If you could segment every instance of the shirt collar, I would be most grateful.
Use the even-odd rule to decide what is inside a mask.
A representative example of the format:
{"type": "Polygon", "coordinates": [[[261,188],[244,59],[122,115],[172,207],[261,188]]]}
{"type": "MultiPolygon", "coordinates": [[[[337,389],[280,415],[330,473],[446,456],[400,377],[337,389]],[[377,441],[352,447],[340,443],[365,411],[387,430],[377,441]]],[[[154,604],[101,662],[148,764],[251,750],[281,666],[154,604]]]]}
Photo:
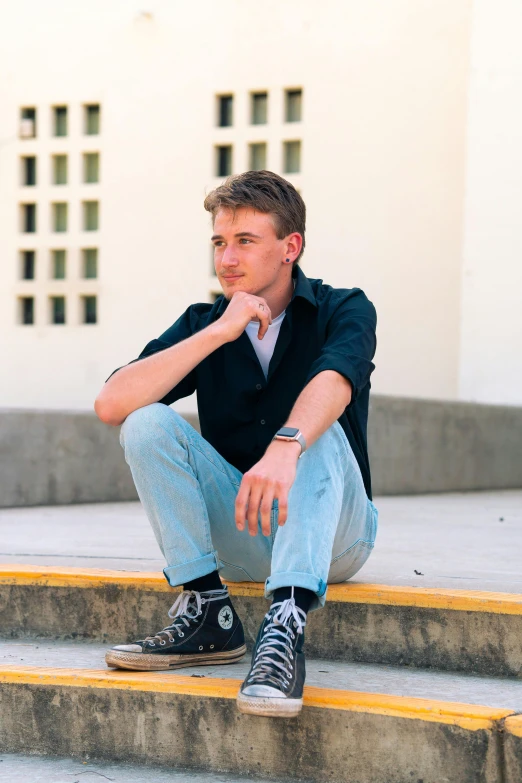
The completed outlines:
{"type": "MultiPolygon", "coordinates": [[[[317,302],[311,285],[309,280],[297,264],[293,266],[292,274],[292,278],[294,282],[294,290],[291,301],[293,301],[297,296],[303,298],[310,302],[313,306],[317,307],[317,302]]],[[[216,317],[222,315],[228,305],[228,300],[222,295],[218,300],[219,303],[216,310],[216,317]]]]}
{"type": "Polygon", "coordinates": [[[295,287],[291,302],[297,297],[303,298],[310,302],[313,306],[317,307],[317,302],[311,284],[309,280],[299,266],[300,265],[295,264],[292,271],[292,277],[295,281],[295,287]]]}

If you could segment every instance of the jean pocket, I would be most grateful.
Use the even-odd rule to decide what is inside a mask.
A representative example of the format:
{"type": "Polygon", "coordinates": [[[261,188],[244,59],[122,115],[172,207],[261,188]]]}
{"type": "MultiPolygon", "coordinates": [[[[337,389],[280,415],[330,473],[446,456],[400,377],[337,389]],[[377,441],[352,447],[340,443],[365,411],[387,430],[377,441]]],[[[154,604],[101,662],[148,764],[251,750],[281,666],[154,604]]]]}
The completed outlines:
{"type": "Polygon", "coordinates": [[[245,568],[228,563],[220,558],[219,563],[219,573],[221,578],[226,581],[239,582],[247,581],[252,582],[256,581],[246,572],[245,568]]]}
{"type": "Polygon", "coordinates": [[[367,561],[373,549],[374,545],[372,541],[360,539],[350,547],[331,561],[328,577],[328,583],[334,583],[346,581],[355,575],[367,561]]]}

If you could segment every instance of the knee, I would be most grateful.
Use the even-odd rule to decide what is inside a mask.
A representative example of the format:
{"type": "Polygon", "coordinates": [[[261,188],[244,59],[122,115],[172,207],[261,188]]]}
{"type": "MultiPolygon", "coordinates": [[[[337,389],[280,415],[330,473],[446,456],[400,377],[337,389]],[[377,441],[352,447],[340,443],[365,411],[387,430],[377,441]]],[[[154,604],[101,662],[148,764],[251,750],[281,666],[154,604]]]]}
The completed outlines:
{"type": "Polygon", "coordinates": [[[178,419],[182,418],[167,406],[160,403],[154,403],[137,409],[128,415],[121,427],[120,434],[120,443],[127,453],[137,447],[140,451],[150,443],[157,443],[163,435],[174,434],[178,428],[178,419]]]}

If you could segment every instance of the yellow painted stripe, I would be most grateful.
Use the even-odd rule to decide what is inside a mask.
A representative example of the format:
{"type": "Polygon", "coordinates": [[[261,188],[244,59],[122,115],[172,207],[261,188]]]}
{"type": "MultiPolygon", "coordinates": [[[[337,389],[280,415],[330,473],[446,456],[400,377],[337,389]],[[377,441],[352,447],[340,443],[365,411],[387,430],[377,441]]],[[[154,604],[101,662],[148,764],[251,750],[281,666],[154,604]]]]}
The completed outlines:
{"type": "MultiPolygon", "coordinates": [[[[522,595],[518,594],[460,590],[440,588],[424,588],[351,583],[330,585],[328,589],[328,600],[348,603],[399,606],[514,615],[522,615],[522,595]]],[[[172,592],[162,573],[155,573],[72,568],[46,567],[23,565],[0,565],[0,585],[37,585],[59,587],[91,588],[115,584],[124,588],[167,592],[172,592]]],[[[263,596],[263,584],[246,583],[229,583],[231,595],[257,597],[263,596]]]]}
{"type": "MultiPolygon", "coordinates": [[[[241,684],[240,680],[220,678],[196,678],[170,673],[150,673],[79,669],[31,667],[21,667],[14,665],[4,665],[0,670],[0,684],[38,685],[111,689],[164,693],[212,698],[235,699],[241,684]]],[[[491,729],[496,722],[513,714],[513,710],[497,709],[481,706],[371,693],[365,693],[305,686],[304,704],[309,707],[384,715],[459,726],[469,730],[491,729]]]]}
{"type": "Polygon", "coordinates": [[[516,715],[518,716],[508,717],[506,720],[504,726],[506,732],[518,738],[522,738],[522,715],[516,715]]]}

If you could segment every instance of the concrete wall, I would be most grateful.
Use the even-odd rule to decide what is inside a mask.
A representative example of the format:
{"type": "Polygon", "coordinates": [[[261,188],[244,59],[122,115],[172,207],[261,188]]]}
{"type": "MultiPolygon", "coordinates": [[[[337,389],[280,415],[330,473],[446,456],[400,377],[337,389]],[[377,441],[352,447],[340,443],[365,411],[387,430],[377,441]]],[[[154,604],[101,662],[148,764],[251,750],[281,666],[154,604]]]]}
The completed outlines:
{"type": "MultiPolygon", "coordinates": [[[[325,0],[319,5],[311,0],[225,0],[183,4],[169,0],[149,0],[144,9],[129,0],[19,1],[6,6],[0,26],[0,324],[3,337],[0,406],[19,408],[88,409],[110,371],[136,357],[147,341],[163,332],[191,302],[206,301],[218,282],[211,274],[210,223],[201,205],[206,190],[215,186],[214,145],[232,143],[234,173],[248,168],[247,144],[268,143],[268,167],[282,174],[283,140],[302,140],[302,172],[288,176],[302,192],[308,208],[307,247],[302,266],[305,272],[335,286],[363,288],[378,312],[378,348],[372,384],[376,393],[440,399],[458,399],[462,237],[465,173],[466,120],[472,0],[325,0]],[[269,91],[269,124],[251,126],[248,115],[249,94],[254,90],[269,91]],[[303,121],[286,123],[283,112],[284,89],[303,87],[303,121]],[[232,92],[235,103],[233,128],[216,128],[216,94],[232,92]],[[38,113],[38,138],[18,139],[19,107],[36,106],[38,113]],[[81,182],[81,154],[87,151],[101,152],[101,183],[81,182]],[[99,247],[99,279],[82,280],[79,265],[81,247],[99,247]],[[101,103],[101,135],[82,135],[82,103],[101,103]],[[38,205],[38,232],[27,236],[19,232],[18,207],[27,200],[38,205]],[[70,227],[65,234],[51,232],[49,207],[54,200],[69,203],[70,227]],[[100,230],[83,232],[80,217],[82,199],[100,200],[100,230]],[[51,185],[50,163],[53,152],[69,155],[70,177],[67,185],[51,185]],[[67,104],[71,131],[64,139],[52,136],[51,106],[67,104]],[[82,324],[78,305],[82,293],[99,296],[99,324],[82,324]],[[49,255],[51,248],[68,249],[67,279],[50,280],[49,255]],[[38,157],[38,185],[22,188],[19,173],[21,155],[38,157]],[[36,325],[17,325],[17,297],[35,295],[36,325]],[[37,249],[36,280],[19,280],[19,250],[37,249]],[[63,294],[67,300],[67,324],[50,325],[48,297],[63,294]]],[[[185,401],[185,410],[195,409],[192,401],[185,401]]]]}
{"type": "MultiPolygon", "coordinates": [[[[404,494],[522,487],[522,408],[395,398],[376,395],[372,397],[369,423],[369,447],[374,494],[404,494]]],[[[136,499],[136,492],[119,443],[119,429],[103,425],[92,413],[45,411],[2,410],[0,414],[0,507],[131,500],[136,499]]],[[[191,423],[197,426],[197,419],[190,417],[191,423]]]]}
{"type": "Polygon", "coordinates": [[[522,3],[518,0],[475,0],[471,52],[464,236],[461,354],[459,396],[463,399],[502,404],[520,404],[522,395],[522,235],[520,213],[522,198],[522,65],[520,34],[522,27],[522,3]]]}

